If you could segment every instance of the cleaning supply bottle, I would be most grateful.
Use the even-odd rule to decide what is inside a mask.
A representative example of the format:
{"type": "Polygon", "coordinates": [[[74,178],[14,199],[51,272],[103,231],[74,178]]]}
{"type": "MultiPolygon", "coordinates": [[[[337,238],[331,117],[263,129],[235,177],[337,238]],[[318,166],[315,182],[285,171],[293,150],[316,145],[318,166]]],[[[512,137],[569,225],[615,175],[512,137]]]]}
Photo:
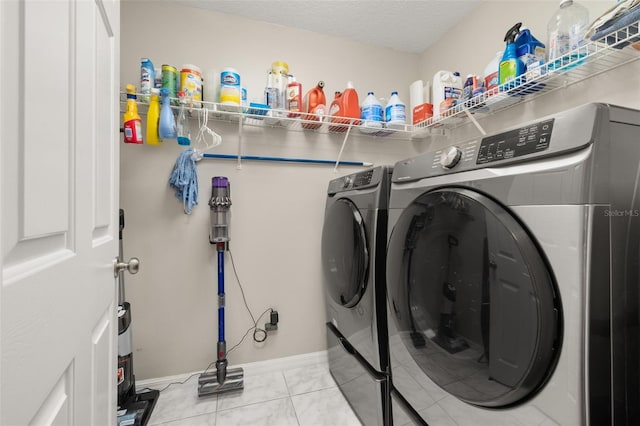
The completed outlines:
{"type": "Polygon", "coordinates": [[[178,95],[179,97],[179,108],[178,117],[176,123],[176,127],[177,141],[179,145],[187,146],[190,145],[190,132],[188,120],[187,115],[187,100],[185,92],[180,91],[178,95]]]}
{"type": "Polygon", "coordinates": [[[463,93],[463,83],[459,72],[439,71],[433,77],[432,92],[433,115],[436,119],[440,117],[442,113],[455,104],[455,102],[461,98],[463,93]]]}
{"type": "Polygon", "coordinates": [[[499,86],[499,65],[502,59],[504,52],[499,50],[496,55],[488,64],[485,68],[484,72],[484,76],[485,88],[488,93],[499,86]]]}
{"type": "Polygon", "coordinates": [[[293,75],[289,75],[289,82],[287,86],[287,108],[289,111],[288,117],[298,117],[302,109],[302,90],[301,83],[297,82],[295,77],[293,75]]]}
{"type": "Polygon", "coordinates": [[[271,109],[277,108],[278,104],[279,92],[279,88],[275,87],[273,71],[268,69],[268,74],[265,89],[265,96],[264,100],[266,105],[269,105],[271,109]]]}
{"type": "Polygon", "coordinates": [[[171,109],[169,94],[169,90],[166,88],[162,88],[160,92],[162,103],[159,125],[159,136],[164,139],[177,139],[176,129],[176,125],[175,118],[171,109]]]}
{"type": "Polygon", "coordinates": [[[145,103],[149,102],[149,97],[151,90],[154,86],[155,75],[155,71],[154,66],[152,62],[149,58],[141,58],[141,70],[140,91],[141,95],[140,100],[145,103]]]}
{"type": "Polygon", "coordinates": [[[159,138],[158,131],[158,127],[160,114],[159,95],[160,89],[154,87],[151,91],[151,97],[147,115],[146,142],[149,145],[159,145],[162,143],[162,139],[159,138]]]}
{"type": "MultiPolygon", "coordinates": [[[[322,121],[324,115],[326,115],[326,98],[323,89],[325,84],[324,81],[319,81],[316,86],[309,90],[304,96],[302,109],[305,113],[302,118],[306,121],[322,121]]],[[[315,123],[303,122],[303,127],[307,129],[316,129],[320,127],[321,123],[315,123]]]]}
{"type": "Polygon", "coordinates": [[[389,100],[385,108],[385,115],[384,113],[386,128],[392,128],[396,127],[402,129],[406,121],[406,107],[399,97],[397,91],[393,91],[389,100]]]}
{"type": "Polygon", "coordinates": [[[136,90],[135,86],[127,83],[126,88],[127,95],[126,110],[123,117],[124,125],[124,142],[128,143],[143,144],[143,138],[141,128],[141,119],[138,113],[135,90],[136,90]]]}
{"type": "Polygon", "coordinates": [[[337,92],[334,100],[331,105],[329,112],[331,122],[342,124],[342,126],[329,126],[329,131],[343,132],[347,130],[348,126],[343,126],[346,124],[360,125],[359,120],[350,120],[352,119],[360,119],[360,110],[357,92],[356,92],[351,81],[347,82],[347,88],[342,92],[337,92]],[[344,117],[347,119],[335,118],[337,117],[344,117]]]}
{"type": "MultiPolygon", "coordinates": [[[[501,85],[515,80],[524,73],[524,65],[517,55],[515,41],[520,32],[521,23],[517,23],[507,31],[504,40],[506,43],[506,48],[499,66],[499,81],[501,85]]],[[[515,87],[516,82],[511,83],[505,87],[508,89],[515,87]]]]}
{"type": "Polygon", "coordinates": [[[542,66],[546,60],[546,46],[533,36],[529,29],[521,29],[520,33],[515,42],[516,46],[516,52],[519,59],[524,63],[527,83],[522,89],[522,94],[529,94],[540,90],[545,87],[545,83],[536,83],[531,80],[536,79],[547,73],[547,68],[542,66]]]}
{"type": "Polygon", "coordinates": [[[374,132],[378,130],[375,130],[383,127],[383,112],[382,105],[379,100],[375,97],[374,92],[368,92],[367,96],[363,102],[361,108],[361,116],[363,127],[360,131],[367,132],[374,132]]]}
{"type": "Polygon", "coordinates": [[[551,68],[561,68],[570,69],[580,64],[579,59],[587,55],[586,49],[583,48],[587,42],[584,38],[589,26],[589,14],[587,9],[571,0],[561,0],[559,8],[552,17],[548,24],[548,58],[551,68]]]}
{"type": "Polygon", "coordinates": [[[527,72],[531,71],[537,68],[546,61],[546,46],[536,38],[532,34],[529,29],[526,28],[521,30],[515,41],[516,45],[516,52],[518,57],[523,63],[527,72]]]}

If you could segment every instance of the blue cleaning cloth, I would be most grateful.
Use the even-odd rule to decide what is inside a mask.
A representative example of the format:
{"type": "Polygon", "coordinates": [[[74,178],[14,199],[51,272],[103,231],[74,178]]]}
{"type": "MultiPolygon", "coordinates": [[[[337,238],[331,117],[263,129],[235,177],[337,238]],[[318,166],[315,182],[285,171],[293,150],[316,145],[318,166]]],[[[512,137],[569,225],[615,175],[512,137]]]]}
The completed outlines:
{"type": "Polygon", "coordinates": [[[175,195],[178,200],[182,201],[185,214],[191,214],[194,205],[198,204],[197,200],[198,196],[198,185],[196,163],[193,153],[193,149],[189,148],[184,150],[179,156],[176,162],[169,178],[169,186],[175,190],[175,195]]]}
{"type": "MultiPolygon", "coordinates": [[[[592,41],[599,40],[604,37],[604,42],[609,45],[613,45],[619,40],[627,38],[630,35],[634,35],[639,33],[640,6],[636,6],[624,14],[598,28],[591,38],[592,41]],[[629,27],[628,31],[617,31],[625,27],[629,27]],[[617,32],[616,34],[611,34],[617,32]]],[[[621,49],[633,42],[640,40],[640,35],[625,42],[620,43],[612,47],[621,49]]]]}

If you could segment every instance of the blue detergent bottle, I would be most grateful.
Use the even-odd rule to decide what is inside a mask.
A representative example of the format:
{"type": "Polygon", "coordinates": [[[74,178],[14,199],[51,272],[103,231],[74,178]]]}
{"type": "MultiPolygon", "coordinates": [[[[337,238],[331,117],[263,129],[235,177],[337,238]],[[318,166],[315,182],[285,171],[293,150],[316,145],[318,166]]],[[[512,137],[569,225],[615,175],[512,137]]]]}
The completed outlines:
{"type": "Polygon", "coordinates": [[[539,78],[547,72],[547,68],[544,65],[546,58],[546,49],[545,45],[533,36],[529,29],[522,29],[519,35],[515,41],[516,47],[516,52],[519,59],[524,63],[527,83],[523,88],[522,94],[528,94],[533,93],[545,87],[544,83],[534,83],[530,81],[539,78]]]}
{"type": "Polygon", "coordinates": [[[177,139],[176,124],[175,118],[171,109],[169,94],[169,90],[166,88],[162,88],[160,92],[162,103],[159,125],[159,129],[158,130],[160,138],[165,139],[177,139]]]}
{"type": "Polygon", "coordinates": [[[525,70],[523,62],[517,57],[516,45],[515,41],[520,32],[521,23],[517,23],[507,31],[504,40],[507,44],[506,45],[505,51],[499,66],[499,79],[500,85],[511,82],[513,83],[505,85],[505,89],[510,89],[514,87],[518,84],[517,78],[523,74],[525,70]]]}

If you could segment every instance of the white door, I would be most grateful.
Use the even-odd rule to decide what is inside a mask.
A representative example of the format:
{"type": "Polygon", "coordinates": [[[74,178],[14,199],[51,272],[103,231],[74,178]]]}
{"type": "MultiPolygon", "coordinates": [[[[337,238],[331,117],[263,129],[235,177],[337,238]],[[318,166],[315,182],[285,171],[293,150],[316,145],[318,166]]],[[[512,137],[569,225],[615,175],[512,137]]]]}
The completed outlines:
{"type": "Polygon", "coordinates": [[[2,275],[0,281],[0,424],[4,426],[23,425],[115,425],[117,336],[116,307],[116,284],[113,273],[113,263],[118,250],[119,30],[119,3],[114,0],[0,0],[0,195],[0,234],[2,275]]]}

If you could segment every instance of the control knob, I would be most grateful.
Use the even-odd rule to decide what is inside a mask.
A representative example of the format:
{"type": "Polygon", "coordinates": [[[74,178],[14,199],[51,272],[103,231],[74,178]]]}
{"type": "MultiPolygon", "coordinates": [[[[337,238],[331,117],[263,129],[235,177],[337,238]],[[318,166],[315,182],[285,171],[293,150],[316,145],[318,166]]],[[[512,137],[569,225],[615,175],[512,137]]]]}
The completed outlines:
{"type": "Polygon", "coordinates": [[[444,149],[441,155],[440,159],[440,163],[443,168],[450,169],[457,165],[460,160],[462,155],[462,151],[456,146],[452,146],[444,149]]]}
{"type": "Polygon", "coordinates": [[[348,188],[353,182],[353,178],[350,176],[345,176],[343,180],[343,188],[348,188]]]}

